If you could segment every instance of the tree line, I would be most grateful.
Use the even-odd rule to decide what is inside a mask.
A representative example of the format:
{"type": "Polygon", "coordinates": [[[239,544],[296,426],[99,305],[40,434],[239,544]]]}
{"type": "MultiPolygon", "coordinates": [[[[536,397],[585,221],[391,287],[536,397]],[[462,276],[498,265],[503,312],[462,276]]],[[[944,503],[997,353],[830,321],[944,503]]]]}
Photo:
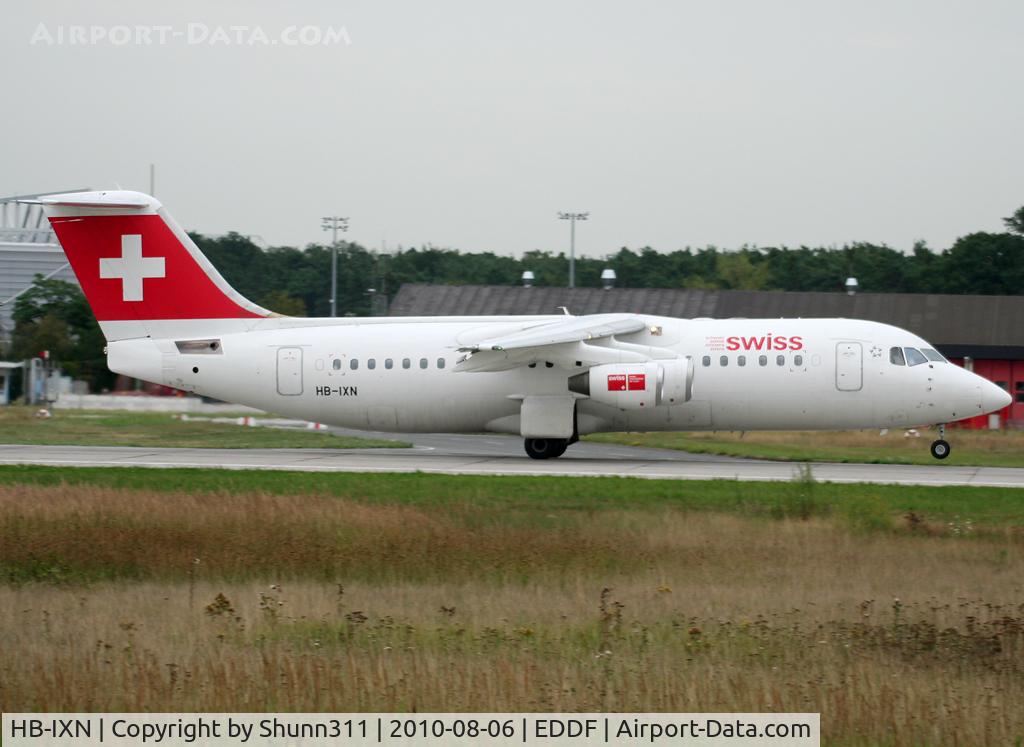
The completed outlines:
{"type": "MultiPolygon", "coordinates": [[[[847,277],[857,277],[862,292],[885,292],[1014,295],[1024,292],[1024,206],[1006,221],[1006,233],[976,232],[960,238],[950,248],[935,252],[919,241],[908,254],[885,245],[858,242],[839,248],[744,247],[729,251],[711,247],[661,252],[647,246],[637,250],[626,248],[603,258],[580,257],[576,262],[577,285],[599,287],[604,268],[615,270],[619,287],[686,288],[801,291],[842,291],[847,277]]],[[[536,286],[564,286],[569,271],[566,254],[532,250],[516,258],[487,252],[469,253],[440,248],[411,248],[384,255],[351,242],[339,249],[338,314],[370,315],[374,293],[394,294],[402,283],[473,284],[508,285],[520,283],[523,270],[533,271],[536,286]]],[[[202,250],[239,291],[272,310],[290,314],[320,316],[329,314],[331,250],[326,246],[260,248],[244,236],[234,233],[218,238],[192,235],[202,250]]]]}
{"type": "MultiPolygon", "coordinates": [[[[618,287],[810,291],[842,291],[846,277],[857,277],[861,292],[886,292],[1015,295],[1024,293],[1024,206],[1005,220],[1005,233],[975,232],[960,238],[949,248],[936,252],[920,242],[906,253],[884,245],[857,242],[840,248],[812,247],[742,247],[734,251],[710,247],[660,252],[647,246],[636,250],[625,248],[603,258],[576,258],[577,285],[599,287],[604,268],[616,270],[618,287]]],[[[536,286],[565,286],[569,260],[564,253],[531,250],[519,257],[429,247],[411,248],[385,254],[348,242],[338,250],[338,315],[366,315],[386,312],[379,301],[393,295],[403,283],[518,285],[525,269],[534,272],[536,286]]],[[[327,246],[261,248],[242,234],[232,233],[219,237],[190,234],[221,274],[242,294],[270,310],[289,315],[325,316],[329,314],[331,251],[327,246]]],[[[73,376],[87,379],[96,387],[110,385],[102,354],[103,338],[78,288],[57,280],[40,280],[15,302],[13,340],[5,357],[21,359],[48,348],[73,376]]]]}

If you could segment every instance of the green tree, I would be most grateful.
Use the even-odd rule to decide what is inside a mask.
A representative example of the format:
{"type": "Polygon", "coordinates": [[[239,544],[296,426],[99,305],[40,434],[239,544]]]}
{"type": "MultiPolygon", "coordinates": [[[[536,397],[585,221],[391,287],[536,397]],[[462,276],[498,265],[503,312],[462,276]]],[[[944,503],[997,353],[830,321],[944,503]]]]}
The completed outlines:
{"type": "Polygon", "coordinates": [[[36,356],[43,350],[48,350],[69,376],[86,380],[93,389],[109,387],[115,378],[107,369],[104,353],[105,341],[99,326],[80,289],[71,283],[55,279],[45,279],[37,275],[32,287],[16,299],[12,315],[15,325],[12,335],[11,354],[18,359],[36,356]]]}
{"type": "Polygon", "coordinates": [[[1009,231],[1017,234],[1024,235],[1024,206],[1020,207],[1012,215],[1003,219],[1005,224],[1009,231]]]}
{"type": "Polygon", "coordinates": [[[73,353],[75,345],[69,325],[64,319],[52,311],[44,314],[40,317],[17,325],[12,335],[12,350],[14,357],[21,359],[42,356],[46,350],[50,357],[62,362],[68,361],[73,353]]]}
{"type": "Polygon", "coordinates": [[[234,288],[247,298],[259,298],[265,291],[265,284],[268,278],[273,278],[273,273],[269,271],[265,253],[247,237],[235,232],[230,232],[226,235],[214,239],[200,234],[190,234],[193,240],[214,266],[234,288]]]}
{"type": "Polygon", "coordinates": [[[302,299],[292,296],[281,290],[274,290],[266,294],[258,301],[259,305],[273,312],[286,316],[291,316],[302,317],[307,316],[306,305],[302,299]]]}
{"type": "Polygon", "coordinates": [[[997,294],[1020,294],[1024,288],[1024,236],[1006,233],[998,234],[979,232],[959,238],[949,250],[943,253],[940,266],[945,283],[944,291],[951,293],[997,294]]]}
{"type": "Polygon", "coordinates": [[[741,252],[724,252],[718,255],[716,263],[716,271],[722,288],[737,290],[759,290],[767,288],[770,280],[770,269],[767,263],[760,261],[755,262],[752,258],[761,256],[755,252],[743,251],[741,252]]]}

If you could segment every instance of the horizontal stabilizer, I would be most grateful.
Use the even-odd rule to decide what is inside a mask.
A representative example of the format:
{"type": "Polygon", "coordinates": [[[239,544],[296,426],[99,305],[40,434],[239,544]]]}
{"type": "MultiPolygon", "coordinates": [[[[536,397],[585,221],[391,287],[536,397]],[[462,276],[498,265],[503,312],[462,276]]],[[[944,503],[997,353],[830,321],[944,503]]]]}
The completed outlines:
{"type": "Polygon", "coordinates": [[[123,191],[90,192],[70,193],[41,196],[37,199],[23,201],[47,206],[58,207],[99,208],[122,209],[143,209],[156,205],[155,200],[139,193],[123,191]]]}

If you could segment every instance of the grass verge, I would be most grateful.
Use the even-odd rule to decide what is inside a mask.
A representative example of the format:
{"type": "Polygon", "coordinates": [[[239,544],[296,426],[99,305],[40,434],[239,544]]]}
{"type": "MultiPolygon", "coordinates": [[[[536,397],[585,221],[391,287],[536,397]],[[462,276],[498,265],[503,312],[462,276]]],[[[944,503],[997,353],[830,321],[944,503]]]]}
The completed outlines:
{"type": "Polygon", "coordinates": [[[944,461],[935,460],[929,453],[929,444],[938,437],[936,429],[921,429],[919,437],[904,437],[904,430],[892,431],[883,436],[876,430],[867,431],[719,432],[690,432],[608,433],[585,436],[587,441],[679,450],[690,452],[787,461],[807,461],[966,466],[1024,467],[1024,431],[974,431],[963,429],[947,429],[947,439],[952,445],[952,455],[944,461]]]}
{"type": "Polygon", "coordinates": [[[179,419],[168,413],[137,413],[121,411],[84,411],[54,410],[51,418],[35,418],[36,408],[22,407],[0,408],[0,444],[40,444],[130,446],[139,447],[245,448],[401,448],[410,446],[404,442],[333,435],[325,431],[318,432],[264,427],[252,427],[179,419]]]}

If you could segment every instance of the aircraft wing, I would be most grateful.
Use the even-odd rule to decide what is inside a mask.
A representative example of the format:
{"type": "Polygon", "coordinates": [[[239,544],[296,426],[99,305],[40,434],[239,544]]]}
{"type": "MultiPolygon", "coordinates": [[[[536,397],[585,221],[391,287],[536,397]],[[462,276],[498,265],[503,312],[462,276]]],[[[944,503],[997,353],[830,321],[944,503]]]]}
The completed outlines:
{"type": "Polygon", "coordinates": [[[633,333],[645,329],[648,323],[634,314],[599,314],[583,316],[570,316],[554,321],[541,323],[527,329],[461,346],[459,350],[467,354],[457,364],[455,371],[503,371],[540,360],[557,363],[566,367],[596,365],[601,363],[646,360],[646,356],[639,353],[590,344],[612,336],[633,333]]]}
{"type": "Polygon", "coordinates": [[[482,351],[507,351],[577,342],[583,342],[608,337],[612,335],[633,333],[646,328],[646,322],[637,316],[630,314],[599,314],[583,316],[568,316],[553,322],[548,322],[508,335],[485,340],[459,348],[460,351],[474,353],[482,351]]]}

